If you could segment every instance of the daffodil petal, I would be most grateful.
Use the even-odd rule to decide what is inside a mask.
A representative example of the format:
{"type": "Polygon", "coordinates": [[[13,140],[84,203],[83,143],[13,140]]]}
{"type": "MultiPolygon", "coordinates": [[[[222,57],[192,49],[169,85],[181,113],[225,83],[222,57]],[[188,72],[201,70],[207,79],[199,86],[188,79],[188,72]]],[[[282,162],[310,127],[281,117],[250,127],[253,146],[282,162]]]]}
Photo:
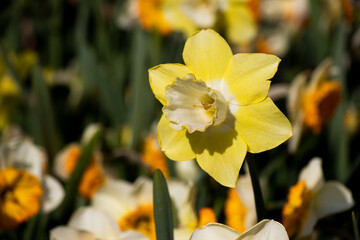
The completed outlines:
{"type": "Polygon", "coordinates": [[[76,229],[90,232],[94,234],[97,239],[103,239],[116,240],[120,234],[120,230],[118,225],[116,221],[107,215],[103,212],[91,207],[84,207],[86,208],[81,208],[76,211],[71,218],[68,224],[69,227],[76,229]]]}
{"type": "Polygon", "coordinates": [[[161,64],[149,69],[149,79],[151,88],[156,98],[164,105],[166,104],[165,90],[166,86],[170,85],[172,83],[178,78],[183,78],[188,74],[192,72],[184,65],[180,64],[161,64]]]}
{"type": "Polygon", "coordinates": [[[201,168],[221,184],[228,187],[235,187],[239,172],[245,157],[247,150],[245,142],[237,134],[233,129],[221,133],[220,126],[218,131],[209,132],[212,130],[208,128],[205,133],[201,133],[197,132],[190,135],[191,145],[196,155],[197,161],[201,168]]]}
{"type": "Polygon", "coordinates": [[[149,240],[149,238],[137,231],[133,230],[127,230],[129,231],[125,231],[121,233],[121,236],[116,240],[149,240]]]}
{"type": "Polygon", "coordinates": [[[166,156],[173,160],[178,161],[191,160],[196,156],[192,149],[190,145],[189,140],[186,135],[187,130],[183,130],[177,131],[170,127],[170,122],[166,119],[164,115],[163,115],[159,122],[157,130],[158,134],[159,143],[166,156]]]}
{"type": "Polygon", "coordinates": [[[183,52],[183,58],[186,65],[194,74],[197,79],[202,80],[206,82],[210,82],[216,80],[220,80],[225,72],[229,62],[233,55],[231,50],[229,46],[225,40],[217,33],[213,30],[209,29],[207,30],[203,30],[195,34],[188,39],[185,44],[183,52]]]}
{"type": "Polygon", "coordinates": [[[270,87],[270,82],[268,79],[272,78],[276,72],[280,59],[274,55],[257,53],[259,54],[249,54],[241,53],[233,56],[223,78],[228,88],[228,91],[235,97],[238,104],[242,105],[246,105],[259,102],[266,98],[270,87]]]}
{"type": "Polygon", "coordinates": [[[351,191],[341,183],[334,181],[328,181],[318,193],[316,200],[316,211],[319,219],[320,218],[336,213],[350,209],[354,204],[354,202],[351,191]]]}
{"type": "Polygon", "coordinates": [[[325,182],[322,169],[322,162],[321,158],[316,157],[316,158],[311,159],[309,163],[301,170],[299,177],[299,181],[305,181],[307,189],[312,191],[313,192],[317,192],[323,187],[325,182]]]}
{"type": "Polygon", "coordinates": [[[287,240],[289,239],[286,231],[283,225],[273,220],[264,220],[255,225],[247,231],[242,234],[237,240],[265,240],[263,239],[272,240],[287,240]]]}
{"type": "Polygon", "coordinates": [[[58,226],[50,231],[50,239],[53,240],[96,240],[95,235],[89,232],[74,229],[64,226],[58,226]]]}
{"type": "Polygon", "coordinates": [[[233,240],[237,239],[240,235],[240,233],[239,233],[233,229],[225,225],[217,223],[209,223],[203,227],[194,231],[190,239],[191,240],[210,240],[208,239],[215,240],[233,240]]]}
{"type": "Polygon", "coordinates": [[[236,120],[235,129],[248,146],[248,152],[256,153],[271,149],[279,145],[288,139],[292,134],[292,130],[290,122],[276,106],[269,97],[263,101],[258,103],[245,106],[240,106],[236,114],[236,120]]]}
{"type": "Polygon", "coordinates": [[[227,22],[227,35],[229,39],[232,43],[243,45],[247,45],[251,40],[253,40],[256,35],[257,31],[257,26],[254,18],[249,8],[244,4],[237,4],[239,5],[234,5],[229,8],[225,13],[225,17],[227,22]]]}
{"type": "Polygon", "coordinates": [[[44,178],[44,189],[43,202],[42,211],[46,213],[50,212],[56,208],[58,207],[58,206],[62,201],[64,197],[65,193],[63,188],[59,181],[50,175],[46,175],[44,178]]]}

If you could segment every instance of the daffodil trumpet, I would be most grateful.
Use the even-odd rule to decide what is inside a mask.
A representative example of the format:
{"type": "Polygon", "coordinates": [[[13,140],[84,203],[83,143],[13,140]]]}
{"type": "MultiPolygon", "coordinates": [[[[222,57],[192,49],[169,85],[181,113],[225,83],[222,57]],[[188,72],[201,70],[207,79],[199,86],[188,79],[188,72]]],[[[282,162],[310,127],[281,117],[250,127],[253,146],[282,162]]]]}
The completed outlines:
{"type": "Polygon", "coordinates": [[[200,31],[192,36],[186,41],[183,52],[184,65],[180,64],[162,64],[149,69],[150,84],[155,96],[163,105],[163,115],[160,120],[157,129],[159,142],[162,149],[169,158],[176,161],[182,161],[196,159],[201,168],[222,185],[230,187],[235,187],[239,172],[247,152],[256,153],[272,149],[287,140],[292,134],[292,129],[290,123],[267,95],[270,85],[269,79],[273,77],[277,70],[280,59],[274,55],[262,54],[239,54],[233,55],[229,46],[223,38],[213,30],[209,29],[200,31]]]}

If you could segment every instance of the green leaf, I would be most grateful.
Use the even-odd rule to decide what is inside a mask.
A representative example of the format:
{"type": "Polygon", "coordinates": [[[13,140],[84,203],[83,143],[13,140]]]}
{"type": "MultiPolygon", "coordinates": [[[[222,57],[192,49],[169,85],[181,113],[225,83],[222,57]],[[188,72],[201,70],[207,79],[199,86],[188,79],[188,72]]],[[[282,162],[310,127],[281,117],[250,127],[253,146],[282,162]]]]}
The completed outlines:
{"type": "Polygon", "coordinates": [[[172,208],[171,201],[168,190],[166,181],[162,173],[159,169],[156,169],[154,173],[153,192],[154,212],[156,231],[156,236],[157,240],[173,240],[173,225],[172,208]]]}
{"type": "Polygon", "coordinates": [[[72,211],[73,212],[79,185],[83,174],[85,170],[89,164],[93,154],[95,148],[100,137],[101,131],[97,131],[92,137],[82,148],[81,154],[76,165],[74,170],[72,173],[70,178],[65,187],[65,196],[63,201],[59,207],[54,214],[54,218],[58,221],[71,215],[72,211]]]}

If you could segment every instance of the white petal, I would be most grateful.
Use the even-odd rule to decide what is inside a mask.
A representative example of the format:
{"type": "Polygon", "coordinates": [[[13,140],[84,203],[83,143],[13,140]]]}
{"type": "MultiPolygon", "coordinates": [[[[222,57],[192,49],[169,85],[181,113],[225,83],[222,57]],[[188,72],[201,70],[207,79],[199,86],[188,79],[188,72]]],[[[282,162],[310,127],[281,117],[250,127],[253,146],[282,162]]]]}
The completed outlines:
{"type": "Polygon", "coordinates": [[[304,237],[309,236],[313,233],[314,229],[315,226],[318,220],[318,217],[315,210],[314,211],[314,206],[311,206],[311,207],[307,216],[306,217],[306,221],[305,219],[303,225],[301,228],[300,233],[299,231],[298,237],[304,237]]]}
{"type": "Polygon", "coordinates": [[[44,182],[44,187],[43,204],[43,208],[42,210],[46,213],[47,213],[55,209],[62,201],[64,197],[65,193],[63,187],[58,180],[53,177],[49,175],[45,175],[44,182]]]}
{"type": "Polygon", "coordinates": [[[324,183],[324,178],[322,168],[322,162],[321,158],[316,157],[316,158],[311,159],[309,163],[301,170],[299,177],[299,181],[304,180],[306,183],[306,187],[314,193],[318,191],[323,187],[324,183]]]}
{"type": "Polygon", "coordinates": [[[66,171],[66,165],[67,159],[69,156],[70,150],[73,148],[80,148],[79,144],[73,143],[70,144],[66,146],[66,147],[56,154],[53,167],[53,170],[56,176],[60,178],[61,180],[65,181],[69,179],[71,174],[66,171]]]}
{"type": "Polygon", "coordinates": [[[138,204],[141,205],[145,205],[152,204],[153,202],[153,181],[149,178],[141,176],[137,178],[133,186],[134,189],[132,194],[133,194],[136,199],[138,204]]]}
{"type": "Polygon", "coordinates": [[[194,231],[190,239],[191,240],[210,240],[208,239],[215,240],[233,240],[237,239],[240,235],[240,233],[239,233],[233,229],[225,225],[217,223],[209,223],[203,227],[194,231]]]}
{"type": "Polygon", "coordinates": [[[50,240],[95,240],[95,236],[92,233],[84,231],[78,230],[63,226],[60,226],[55,228],[50,231],[50,240]]]}
{"type": "Polygon", "coordinates": [[[351,191],[341,183],[334,181],[328,181],[318,193],[316,200],[316,208],[318,217],[320,218],[336,213],[350,209],[354,204],[354,202],[351,191]]]}
{"type": "Polygon", "coordinates": [[[191,236],[192,232],[192,230],[186,228],[178,229],[175,228],[174,231],[174,240],[189,240],[191,236]]]}
{"type": "Polygon", "coordinates": [[[289,239],[286,231],[282,224],[273,220],[263,220],[241,235],[237,240],[265,240],[263,239],[270,240],[287,240],[289,239]]]}
{"type": "Polygon", "coordinates": [[[103,212],[91,207],[87,207],[85,208],[81,208],[74,213],[69,221],[68,226],[75,229],[87,231],[93,233],[97,239],[117,240],[120,234],[120,230],[118,225],[116,221],[107,215],[103,212]]]}
{"type": "Polygon", "coordinates": [[[120,238],[117,239],[119,240],[148,240],[150,239],[139,232],[131,230],[128,231],[125,231],[121,233],[120,238]]]}

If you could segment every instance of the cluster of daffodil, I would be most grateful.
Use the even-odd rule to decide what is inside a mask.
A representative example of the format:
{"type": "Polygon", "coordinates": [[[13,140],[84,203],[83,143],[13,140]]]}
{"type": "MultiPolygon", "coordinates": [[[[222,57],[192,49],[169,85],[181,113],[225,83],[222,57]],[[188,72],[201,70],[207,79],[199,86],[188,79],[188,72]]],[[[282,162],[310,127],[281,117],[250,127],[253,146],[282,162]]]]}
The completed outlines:
{"type": "Polygon", "coordinates": [[[43,2],[17,1],[0,3],[0,160],[0,239],[83,240],[283,240],[359,239],[359,205],[360,193],[357,189],[360,167],[360,154],[357,144],[360,139],[360,85],[358,81],[360,60],[360,7],[352,0],[140,0],[83,1],[70,0],[47,3],[43,2]]]}

